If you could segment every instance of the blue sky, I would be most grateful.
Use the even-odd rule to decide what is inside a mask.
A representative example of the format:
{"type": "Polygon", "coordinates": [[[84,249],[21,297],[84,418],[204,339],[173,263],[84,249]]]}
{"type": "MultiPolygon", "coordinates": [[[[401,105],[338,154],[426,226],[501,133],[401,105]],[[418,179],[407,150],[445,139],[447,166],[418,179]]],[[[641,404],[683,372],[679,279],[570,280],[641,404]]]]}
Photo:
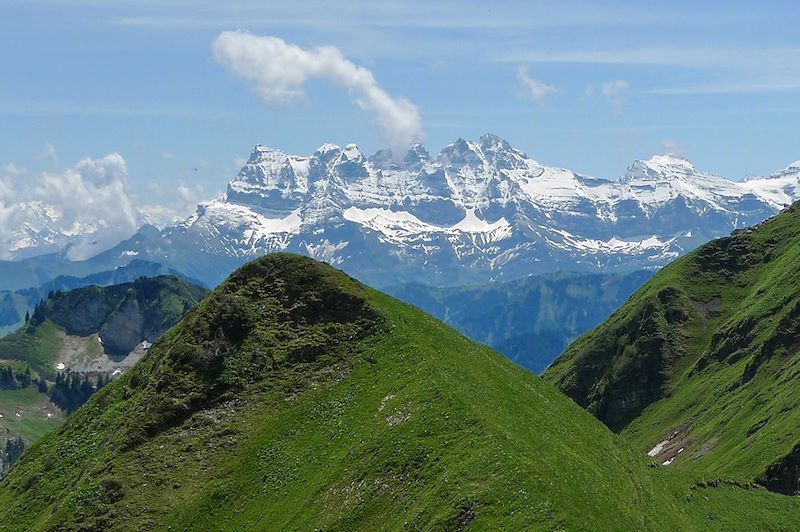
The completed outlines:
{"type": "Polygon", "coordinates": [[[129,183],[139,201],[172,205],[218,195],[256,142],[304,155],[325,142],[358,144],[369,154],[384,145],[379,114],[356,105],[359,93],[326,75],[308,75],[288,101],[264,98],[259,85],[215,57],[211,46],[223,31],[242,30],[309,50],[334,45],[347,63],[369,70],[378,88],[396,100],[407,99],[418,111],[425,145],[433,152],[459,137],[476,138],[486,131],[496,133],[541,162],[611,179],[620,176],[631,161],[665,151],[681,152],[702,169],[734,178],[768,174],[800,158],[800,4],[793,2],[675,2],[497,2],[445,2],[260,2],[35,0],[14,2],[0,0],[0,166],[24,188],[27,176],[60,171],[82,158],[118,152],[125,158],[129,183]]]}

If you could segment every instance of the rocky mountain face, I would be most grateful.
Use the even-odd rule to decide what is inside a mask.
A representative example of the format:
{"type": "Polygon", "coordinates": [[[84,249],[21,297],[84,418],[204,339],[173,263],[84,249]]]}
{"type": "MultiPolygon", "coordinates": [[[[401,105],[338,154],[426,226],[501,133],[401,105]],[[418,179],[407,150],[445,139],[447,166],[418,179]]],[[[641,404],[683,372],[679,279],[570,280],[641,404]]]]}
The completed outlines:
{"type": "MultiPolygon", "coordinates": [[[[0,340],[0,478],[8,465],[15,461],[22,447],[27,447],[63,422],[66,415],[79,407],[96,390],[113,378],[117,378],[136,363],[165,331],[174,325],[207,294],[207,290],[174,276],[163,275],[110,286],[88,286],[64,292],[55,289],[36,305],[33,315],[21,328],[0,340]]],[[[94,276],[95,281],[109,281],[133,274],[131,268],[94,276]]],[[[139,272],[158,271],[158,265],[144,263],[136,265],[139,272]]],[[[85,280],[61,278],[54,286],[65,286],[85,280]]]]}
{"type": "Polygon", "coordinates": [[[0,359],[18,361],[29,365],[34,372],[50,378],[58,371],[99,372],[111,373],[115,369],[125,369],[133,365],[143,352],[140,348],[144,342],[152,343],[184,316],[187,311],[205,297],[207,290],[174,276],[161,276],[152,278],[140,278],[132,282],[109,286],[87,286],[64,292],[55,291],[37,305],[25,326],[0,340],[0,359]]]}
{"type": "MultiPolygon", "coordinates": [[[[13,291],[9,290],[0,290],[0,337],[4,336],[23,325],[26,312],[31,312],[38,303],[47,298],[50,293],[58,291],[64,292],[75,289],[92,285],[101,286],[107,286],[131,282],[143,277],[154,277],[167,275],[181,277],[183,276],[176,270],[154,263],[135,259],[126,265],[118,267],[112,270],[100,272],[84,277],[62,275],[40,286],[13,291]]],[[[193,284],[202,284],[192,279],[186,279],[193,284]]]]}
{"type": "Polygon", "coordinates": [[[309,156],[293,156],[259,144],[222,198],[199,206],[195,215],[178,225],[165,229],[152,244],[143,244],[141,236],[114,249],[113,254],[135,253],[170,264],[206,282],[219,281],[223,273],[249,258],[273,251],[295,251],[335,264],[373,285],[386,286],[402,281],[439,285],[477,283],[565,269],[583,271],[630,270],[660,266],[707,240],[772,216],[795,191],[788,183],[799,175],[791,167],[779,176],[739,183],[699,171],[687,160],[669,154],[634,163],[619,181],[592,178],[538,163],[496,136],[486,134],[477,142],[458,140],[433,157],[419,144],[399,159],[384,151],[367,158],[356,146],[325,145],[309,156]]]}
{"type": "Polygon", "coordinates": [[[660,270],[606,321],[573,343],[547,370],[543,376],[613,429],[624,433],[663,465],[702,473],[706,479],[723,475],[741,482],[756,482],[773,491],[788,494],[800,494],[800,436],[798,432],[798,378],[800,371],[800,220],[800,203],[756,226],[710,242],[660,270]]]}
{"type": "MultiPolygon", "coordinates": [[[[735,182],[697,170],[689,161],[669,154],[633,163],[622,178],[614,181],[583,176],[566,169],[544,166],[497,136],[486,134],[476,142],[459,139],[434,156],[418,144],[399,158],[383,150],[368,158],[355,146],[324,145],[309,156],[295,156],[259,144],[221,198],[199,205],[194,216],[162,230],[147,226],[127,241],[85,263],[106,270],[137,257],[167,265],[213,286],[246,260],[273,251],[292,251],[332,263],[370,284],[385,287],[405,282],[452,286],[518,278],[532,274],[559,271],[630,271],[661,266],[700,244],[773,215],[800,192],[800,165],[792,165],[771,177],[735,182]]],[[[27,278],[55,266],[46,262],[40,266],[2,265],[0,272],[12,271],[27,278]]]]}

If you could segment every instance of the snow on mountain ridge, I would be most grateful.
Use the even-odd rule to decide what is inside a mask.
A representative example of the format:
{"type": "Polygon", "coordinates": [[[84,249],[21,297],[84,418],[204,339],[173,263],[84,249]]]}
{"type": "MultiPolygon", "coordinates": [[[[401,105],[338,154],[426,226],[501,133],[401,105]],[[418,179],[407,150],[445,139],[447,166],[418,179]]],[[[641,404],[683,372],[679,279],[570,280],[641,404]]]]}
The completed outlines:
{"type": "Polygon", "coordinates": [[[780,209],[790,204],[800,198],[800,161],[796,161],[785,168],[767,177],[760,177],[750,178],[741,183],[744,188],[768,202],[776,208],[780,209]]]}
{"type": "Polygon", "coordinates": [[[108,255],[124,261],[123,251],[132,251],[214,285],[240,262],[275,250],[302,253],[333,263],[365,281],[379,287],[404,282],[435,284],[468,284],[561,270],[586,271],[622,271],[659,266],[712,238],[728,234],[732,229],[757,223],[777,212],[786,200],[800,197],[799,171],[783,171],[772,177],[738,183],[696,169],[689,161],[674,155],[661,155],[633,163],[621,180],[582,176],[570,170],[543,165],[495,135],[486,134],[477,141],[458,139],[432,157],[420,143],[400,157],[384,149],[367,158],[357,145],[325,144],[309,155],[292,155],[258,144],[220,199],[200,204],[192,216],[161,231],[132,239],[108,255]]]}

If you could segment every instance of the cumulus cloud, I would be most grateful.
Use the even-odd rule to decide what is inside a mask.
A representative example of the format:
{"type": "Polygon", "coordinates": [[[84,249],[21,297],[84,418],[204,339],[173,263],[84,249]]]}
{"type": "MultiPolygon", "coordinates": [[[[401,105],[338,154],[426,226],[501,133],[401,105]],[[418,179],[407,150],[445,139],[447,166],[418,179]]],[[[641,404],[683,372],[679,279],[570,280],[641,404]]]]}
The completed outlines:
{"type": "Polygon", "coordinates": [[[423,134],[421,117],[418,107],[407,99],[394,97],[379,85],[371,71],[346,59],[338,48],[331,46],[304,49],[273,36],[259,36],[243,32],[225,31],[215,39],[212,47],[215,60],[239,76],[254,82],[261,97],[272,105],[285,105],[295,101],[303,96],[303,85],[310,79],[325,79],[347,89],[358,107],[375,114],[379,125],[382,139],[394,148],[400,150],[422,140],[423,134]]]}
{"type": "Polygon", "coordinates": [[[526,67],[520,66],[517,71],[518,80],[522,83],[524,89],[523,96],[536,101],[540,101],[548,95],[562,92],[558,88],[546,84],[529,76],[528,71],[526,67]]]}
{"type": "Polygon", "coordinates": [[[27,230],[43,234],[50,233],[54,245],[67,243],[52,235],[65,234],[71,242],[68,254],[72,260],[82,260],[113,246],[136,231],[140,221],[140,214],[129,192],[127,165],[120,153],[112,153],[100,158],[84,158],[74,165],[60,172],[43,172],[26,187],[13,186],[11,180],[0,181],[0,239],[3,245],[0,253],[6,258],[13,256],[16,246],[23,244],[27,230]]]}

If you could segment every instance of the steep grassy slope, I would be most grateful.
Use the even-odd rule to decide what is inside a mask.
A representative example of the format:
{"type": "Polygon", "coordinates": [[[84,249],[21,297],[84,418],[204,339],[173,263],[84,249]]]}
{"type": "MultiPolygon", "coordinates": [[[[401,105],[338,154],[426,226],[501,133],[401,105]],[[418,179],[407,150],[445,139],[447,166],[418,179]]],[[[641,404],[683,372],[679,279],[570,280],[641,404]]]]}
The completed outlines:
{"type": "Polygon", "coordinates": [[[708,244],[664,268],[605,323],[576,341],[547,371],[544,376],[609,425],[632,439],[644,451],[663,441],[656,458],[678,468],[711,477],[724,476],[742,481],[756,480],[772,490],[797,494],[800,484],[800,294],[800,210],[797,206],[755,227],[708,244]]]}
{"type": "Polygon", "coordinates": [[[631,451],[619,437],[550,386],[489,349],[471,341],[421,311],[365,287],[328,266],[293,255],[272,255],[243,266],[159,340],[135,368],[99,392],[58,431],[50,434],[29,450],[0,484],[0,529],[258,530],[529,529],[684,529],[757,524],[800,526],[800,506],[766,491],[730,484],[694,486],[669,470],[648,468],[643,454],[631,451]]]}
{"type": "Polygon", "coordinates": [[[39,374],[51,377],[55,371],[55,363],[65,344],[65,335],[81,339],[96,333],[104,342],[100,347],[96,339],[90,340],[98,354],[106,353],[114,357],[124,357],[145,339],[153,341],[181,319],[187,311],[207,294],[207,290],[170,275],[152,278],[140,278],[135,281],[111,286],[90,286],[69,291],[51,293],[24,328],[0,340],[0,359],[25,361],[39,374]]]}
{"type": "MultiPolygon", "coordinates": [[[[68,292],[54,292],[39,308],[35,317],[22,329],[0,340],[0,368],[9,367],[21,372],[32,369],[33,377],[51,380],[49,394],[35,382],[15,389],[0,389],[0,449],[11,439],[21,436],[27,446],[63,422],[65,415],[50,399],[67,409],[76,408],[91,392],[91,385],[86,391],[70,395],[68,405],[64,394],[52,381],[59,367],[71,371],[92,373],[91,384],[96,384],[98,374],[110,375],[114,369],[122,370],[133,364],[142,350],[137,348],[136,356],[125,356],[145,339],[154,340],[183,317],[187,310],[203,298],[208,291],[175,277],[164,276],[107,287],[91,286],[68,292]],[[65,366],[56,366],[61,361],[65,366]]],[[[62,280],[58,286],[68,285],[71,280],[62,280]]],[[[130,275],[129,270],[118,275],[130,275]]]]}
{"type": "Polygon", "coordinates": [[[602,322],[653,274],[647,270],[625,274],[556,273],[529,277],[517,280],[474,287],[431,288],[427,286],[408,284],[392,288],[387,291],[402,300],[413,304],[432,314],[472,339],[491,346],[515,362],[537,373],[541,372],[578,336],[602,322]]]}

